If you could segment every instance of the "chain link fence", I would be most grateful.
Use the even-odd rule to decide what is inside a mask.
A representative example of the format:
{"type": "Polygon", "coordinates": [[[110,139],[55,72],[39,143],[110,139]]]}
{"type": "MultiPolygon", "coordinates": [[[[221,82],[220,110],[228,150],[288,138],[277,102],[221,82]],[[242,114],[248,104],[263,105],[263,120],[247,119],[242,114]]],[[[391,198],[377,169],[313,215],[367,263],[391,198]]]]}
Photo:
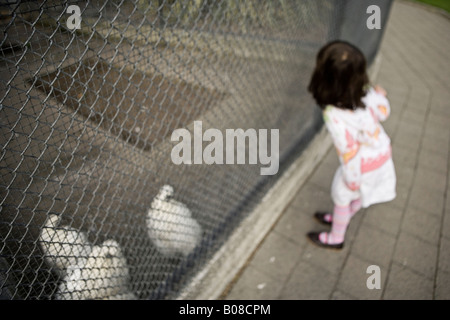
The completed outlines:
{"type": "MultiPolygon", "coordinates": [[[[5,299],[173,299],[217,250],[288,165],[304,148],[321,126],[320,116],[306,90],[317,49],[330,39],[345,38],[361,46],[371,61],[375,55],[383,30],[367,30],[366,25],[368,1],[297,0],[249,1],[227,0],[188,0],[130,1],[108,0],[76,1],[7,1],[0,2],[0,130],[1,156],[0,173],[0,294],[5,299]],[[262,176],[258,164],[212,165],[175,165],[171,158],[171,133],[179,127],[193,132],[193,121],[202,121],[203,129],[279,129],[279,173],[274,176],[262,176]]],[[[389,11],[390,1],[378,1],[384,21],[389,11]]]]}

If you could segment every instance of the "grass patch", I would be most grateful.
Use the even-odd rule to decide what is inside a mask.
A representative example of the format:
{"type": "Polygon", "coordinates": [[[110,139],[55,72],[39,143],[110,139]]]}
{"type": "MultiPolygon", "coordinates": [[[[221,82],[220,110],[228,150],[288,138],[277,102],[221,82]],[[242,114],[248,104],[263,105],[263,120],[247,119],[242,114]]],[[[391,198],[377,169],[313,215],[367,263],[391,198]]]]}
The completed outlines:
{"type": "Polygon", "coordinates": [[[433,6],[438,8],[443,9],[449,13],[450,13],[450,1],[448,0],[413,0],[413,1],[422,3],[433,6]]]}

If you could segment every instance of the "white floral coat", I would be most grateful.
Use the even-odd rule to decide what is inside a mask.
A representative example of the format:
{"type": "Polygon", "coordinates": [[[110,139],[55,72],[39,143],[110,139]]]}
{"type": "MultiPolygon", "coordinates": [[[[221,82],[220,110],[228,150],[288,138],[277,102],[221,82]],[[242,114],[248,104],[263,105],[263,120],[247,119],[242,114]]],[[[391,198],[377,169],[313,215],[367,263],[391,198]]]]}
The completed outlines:
{"type": "Polygon", "coordinates": [[[390,104],[386,97],[377,93],[372,87],[362,99],[367,108],[358,108],[354,110],[341,109],[330,105],[323,110],[323,118],[336,148],[341,165],[336,172],[332,186],[332,197],[335,204],[342,205],[347,205],[353,200],[361,198],[363,207],[367,207],[373,204],[393,200],[396,195],[396,176],[392,156],[391,142],[380,122],[386,120],[390,113],[390,104]]]}

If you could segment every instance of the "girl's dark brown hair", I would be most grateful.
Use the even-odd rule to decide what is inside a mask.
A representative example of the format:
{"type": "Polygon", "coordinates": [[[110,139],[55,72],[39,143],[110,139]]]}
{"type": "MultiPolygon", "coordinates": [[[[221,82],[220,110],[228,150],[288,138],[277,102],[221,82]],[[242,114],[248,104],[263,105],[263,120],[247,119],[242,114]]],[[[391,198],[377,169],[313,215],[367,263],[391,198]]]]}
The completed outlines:
{"type": "Polygon", "coordinates": [[[365,108],[365,106],[361,99],[365,94],[365,87],[370,83],[366,71],[366,60],[363,53],[359,49],[348,42],[338,40],[329,43],[320,49],[316,59],[316,66],[308,86],[308,91],[311,92],[316,102],[322,109],[330,104],[340,108],[348,109],[365,108]]]}

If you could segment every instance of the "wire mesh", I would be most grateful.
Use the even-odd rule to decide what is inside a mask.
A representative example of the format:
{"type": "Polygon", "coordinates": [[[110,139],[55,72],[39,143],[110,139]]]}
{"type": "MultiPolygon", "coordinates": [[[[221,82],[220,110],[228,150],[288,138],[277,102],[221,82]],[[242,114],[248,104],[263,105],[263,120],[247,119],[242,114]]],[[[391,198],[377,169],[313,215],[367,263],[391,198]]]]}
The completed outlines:
{"type": "MultiPolygon", "coordinates": [[[[242,1],[187,0],[131,1],[107,0],[77,1],[9,1],[0,3],[1,46],[0,57],[0,142],[2,147],[0,170],[0,235],[1,239],[0,290],[2,299],[173,299],[217,250],[281,173],[294,155],[302,151],[321,124],[320,116],[306,90],[317,49],[330,39],[344,37],[363,46],[370,60],[374,58],[383,31],[365,30],[367,1],[304,0],[242,1]],[[279,129],[280,172],[275,176],[261,176],[259,167],[251,164],[197,165],[175,165],[171,158],[171,133],[179,127],[193,132],[193,121],[201,121],[204,129],[279,129]],[[348,16],[360,12],[360,20],[349,20],[348,16]],[[72,6],[79,8],[79,12],[68,10],[72,6]]],[[[390,1],[380,1],[383,14],[388,14],[390,1]]]]}

